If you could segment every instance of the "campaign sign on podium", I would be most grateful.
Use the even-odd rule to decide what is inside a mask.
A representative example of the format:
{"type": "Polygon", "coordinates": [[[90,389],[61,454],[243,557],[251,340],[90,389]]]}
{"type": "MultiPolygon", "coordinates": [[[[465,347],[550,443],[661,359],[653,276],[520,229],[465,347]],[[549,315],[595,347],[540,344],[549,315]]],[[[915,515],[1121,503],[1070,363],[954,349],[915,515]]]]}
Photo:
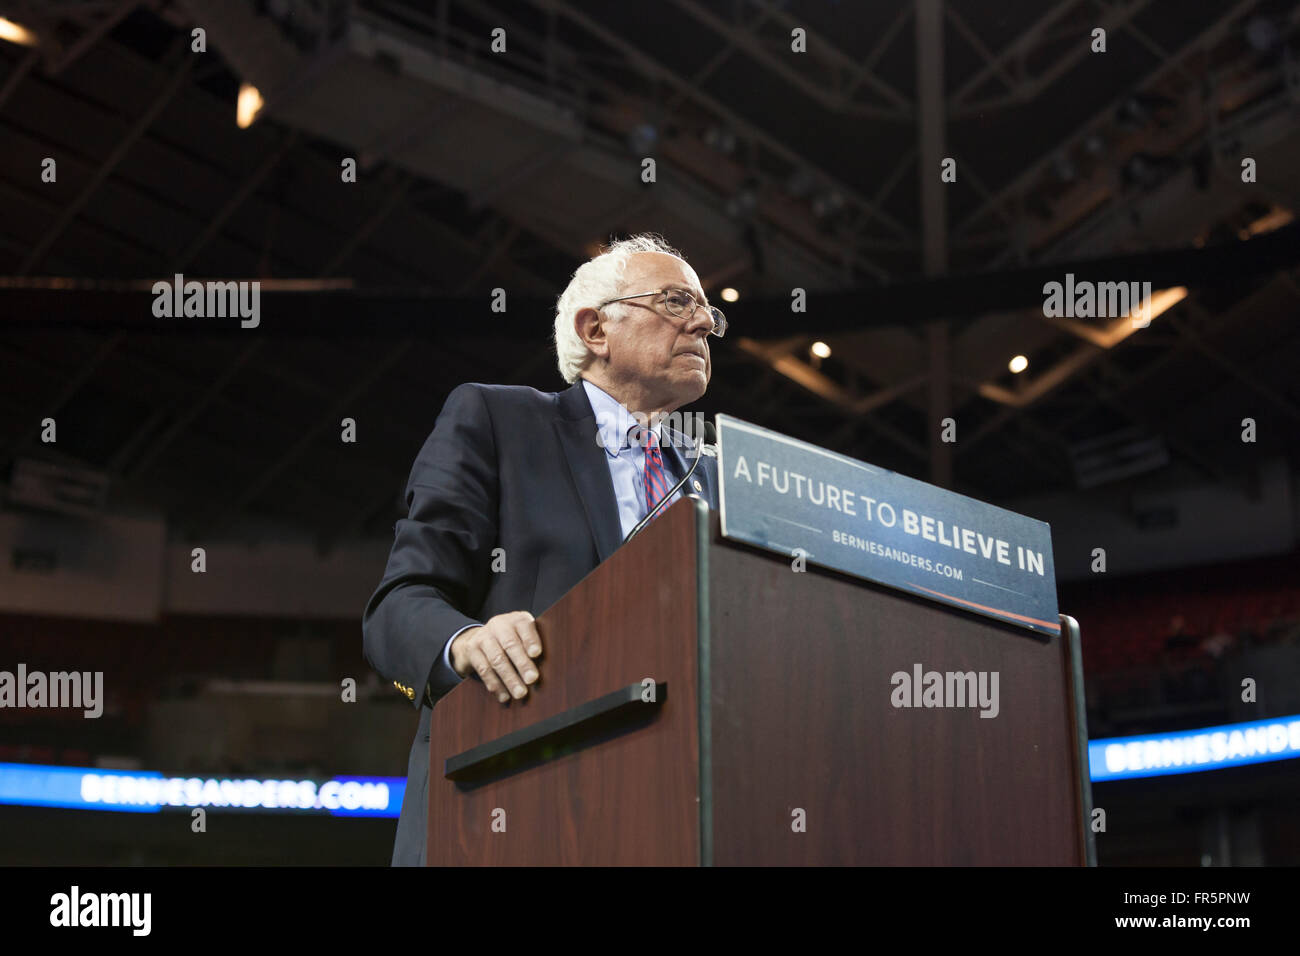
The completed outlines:
{"type": "Polygon", "coordinates": [[[720,487],[720,522],[723,536],[846,573],[1047,634],[1060,633],[1050,529],[1046,523],[861,462],[720,413],[717,417],[720,487]]]}

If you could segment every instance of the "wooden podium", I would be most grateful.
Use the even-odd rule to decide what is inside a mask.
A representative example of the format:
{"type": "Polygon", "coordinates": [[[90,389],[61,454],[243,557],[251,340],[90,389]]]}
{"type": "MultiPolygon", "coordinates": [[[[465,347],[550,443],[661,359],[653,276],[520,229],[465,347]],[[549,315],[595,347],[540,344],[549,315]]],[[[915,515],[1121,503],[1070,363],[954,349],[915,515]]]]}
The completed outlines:
{"type": "Polygon", "coordinates": [[[722,539],[716,515],[695,498],[676,503],[537,618],[544,646],[539,679],[523,702],[502,705],[471,677],[441,700],[431,714],[428,865],[1078,865],[1096,862],[1087,821],[1091,812],[1077,626],[1065,617],[1060,637],[1044,637],[814,566],[795,573],[788,558],[722,539]],[[895,708],[891,675],[920,663],[926,671],[998,671],[1000,711],[990,720],[975,708],[895,708]]]}

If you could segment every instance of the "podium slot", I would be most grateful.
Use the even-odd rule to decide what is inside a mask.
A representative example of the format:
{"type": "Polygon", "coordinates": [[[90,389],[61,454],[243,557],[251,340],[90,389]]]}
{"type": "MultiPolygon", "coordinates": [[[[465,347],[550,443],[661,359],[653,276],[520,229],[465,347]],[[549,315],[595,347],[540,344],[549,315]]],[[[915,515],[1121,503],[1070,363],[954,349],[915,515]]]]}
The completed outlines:
{"type": "Polygon", "coordinates": [[[637,682],[448,758],[444,761],[444,777],[459,783],[485,782],[486,778],[497,778],[565,755],[646,724],[655,716],[667,697],[667,682],[657,681],[647,699],[650,684],[637,682]]]}

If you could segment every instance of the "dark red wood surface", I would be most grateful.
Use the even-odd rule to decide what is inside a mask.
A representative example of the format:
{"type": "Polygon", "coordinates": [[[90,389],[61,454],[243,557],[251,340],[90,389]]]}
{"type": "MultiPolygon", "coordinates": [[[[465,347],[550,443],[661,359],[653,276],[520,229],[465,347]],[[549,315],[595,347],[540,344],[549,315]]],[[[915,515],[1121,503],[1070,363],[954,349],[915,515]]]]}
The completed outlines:
{"type": "Polygon", "coordinates": [[[701,862],[700,807],[711,822],[713,862],[720,865],[1079,865],[1084,860],[1067,649],[1062,637],[1048,639],[815,567],[797,574],[782,557],[721,540],[712,514],[703,575],[697,575],[696,511],[678,503],[538,618],[546,648],[540,681],[523,704],[500,705],[472,678],[437,704],[431,725],[429,865],[483,864],[695,865],[701,862]],[[668,699],[654,719],[588,747],[467,789],[444,778],[442,759],[648,677],[669,683],[668,699]],[[981,719],[978,708],[894,708],[891,675],[919,663],[927,671],[998,671],[1000,714],[981,719]],[[707,595],[711,786],[701,790],[697,691],[697,579],[707,595]],[[796,808],[805,813],[806,833],[791,827],[796,808]],[[491,829],[497,809],[504,811],[505,833],[491,829]]]}
{"type": "Polygon", "coordinates": [[[696,523],[690,502],[678,502],[537,618],[544,649],[539,668],[540,679],[523,701],[502,705],[471,677],[440,701],[432,713],[428,865],[698,865],[699,845],[696,668],[696,523]],[[444,777],[445,758],[646,678],[668,682],[668,696],[651,722],[589,747],[466,791],[444,777]],[[504,810],[505,832],[492,831],[496,809],[504,810]]]}
{"type": "Polygon", "coordinates": [[[1044,640],[1022,631],[822,569],[794,572],[789,560],[742,546],[718,543],[709,557],[712,628],[713,829],[715,865],[906,864],[1080,864],[1083,860],[1064,639],[1044,640]],[[977,709],[902,709],[891,706],[892,673],[912,670],[916,662],[928,671],[999,671],[1000,712],[996,718],[980,718],[977,709]],[[793,832],[795,809],[806,812],[806,833],[793,832]]]}

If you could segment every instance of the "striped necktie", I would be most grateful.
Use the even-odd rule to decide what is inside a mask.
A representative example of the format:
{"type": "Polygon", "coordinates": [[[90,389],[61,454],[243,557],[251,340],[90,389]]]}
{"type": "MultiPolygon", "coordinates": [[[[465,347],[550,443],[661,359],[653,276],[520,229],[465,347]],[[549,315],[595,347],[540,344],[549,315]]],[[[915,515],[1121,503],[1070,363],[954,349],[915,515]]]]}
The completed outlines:
{"type": "MultiPolygon", "coordinates": [[[[645,490],[647,514],[657,505],[668,492],[670,485],[663,464],[661,453],[656,435],[652,430],[643,429],[645,457],[643,476],[643,483],[645,490]]],[[[652,519],[656,519],[666,511],[666,506],[652,519]]]]}

